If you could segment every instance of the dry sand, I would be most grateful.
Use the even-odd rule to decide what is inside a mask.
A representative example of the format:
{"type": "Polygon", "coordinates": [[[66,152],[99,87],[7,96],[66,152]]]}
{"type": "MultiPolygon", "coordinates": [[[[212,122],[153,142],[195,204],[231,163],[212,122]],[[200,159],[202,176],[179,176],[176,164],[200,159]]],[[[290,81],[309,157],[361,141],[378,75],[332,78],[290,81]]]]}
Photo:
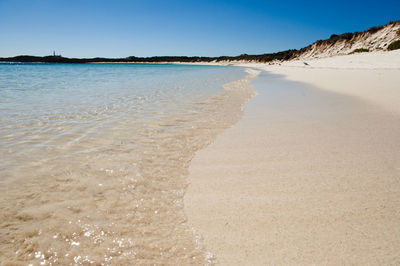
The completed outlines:
{"type": "Polygon", "coordinates": [[[189,221],[202,235],[204,244],[214,254],[221,265],[260,265],[361,264],[365,265],[400,264],[400,106],[400,52],[393,52],[381,57],[379,53],[315,60],[306,66],[301,62],[291,62],[281,66],[254,65],[273,72],[263,72],[251,83],[259,94],[246,105],[243,117],[235,126],[219,135],[214,143],[197,153],[190,167],[190,185],[185,197],[185,208],[189,221]],[[384,57],[392,63],[381,63],[384,57]],[[373,68],[371,60],[375,60],[377,67],[373,68]],[[368,63],[361,63],[360,58],[368,63]]]}
{"type": "Polygon", "coordinates": [[[282,66],[261,66],[265,70],[284,75],[287,80],[297,81],[309,84],[322,89],[357,97],[373,104],[376,104],[388,111],[400,114],[400,50],[388,52],[384,52],[364,53],[327,58],[310,60],[306,61],[306,66],[303,61],[293,61],[282,64],[282,66]]]}

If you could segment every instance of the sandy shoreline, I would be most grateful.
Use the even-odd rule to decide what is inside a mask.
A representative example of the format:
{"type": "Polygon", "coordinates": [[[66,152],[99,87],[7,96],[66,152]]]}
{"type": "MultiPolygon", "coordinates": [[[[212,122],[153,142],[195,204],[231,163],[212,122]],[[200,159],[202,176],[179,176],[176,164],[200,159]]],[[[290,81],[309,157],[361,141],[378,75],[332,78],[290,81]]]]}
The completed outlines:
{"type": "Polygon", "coordinates": [[[203,236],[205,246],[214,253],[220,265],[321,264],[400,264],[398,253],[400,241],[400,109],[398,105],[400,93],[400,53],[396,51],[383,58],[379,53],[310,61],[308,67],[299,62],[293,62],[280,66],[245,64],[267,70],[251,83],[259,94],[246,105],[244,115],[234,128],[229,129],[219,135],[214,143],[197,153],[190,166],[190,185],[185,197],[185,208],[189,221],[203,236]]]}
{"type": "Polygon", "coordinates": [[[301,82],[321,89],[359,98],[372,104],[378,105],[382,108],[390,112],[394,112],[400,114],[400,107],[398,103],[400,102],[399,84],[400,60],[400,50],[396,50],[389,52],[385,52],[365,53],[301,61],[292,61],[283,63],[281,66],[277,65],[243,64],[249,66],[258,67],[275,74],[283,75],[286,80],[301,82]],[[304,66],[304,61],[308,64],[304,66]]]}

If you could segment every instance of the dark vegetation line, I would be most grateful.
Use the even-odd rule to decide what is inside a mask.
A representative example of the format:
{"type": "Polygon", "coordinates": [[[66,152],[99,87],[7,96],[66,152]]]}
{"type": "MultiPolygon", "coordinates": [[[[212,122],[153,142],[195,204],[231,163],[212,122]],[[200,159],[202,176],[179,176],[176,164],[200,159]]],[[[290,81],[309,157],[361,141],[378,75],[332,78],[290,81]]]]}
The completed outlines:
{"type": "Polygon", "coordinates": [[[132,56],[124,58],[69,58],[58,56],[47,56],[41,57],[24,55],[6,58],[0,58],[0,62],[23,62],[58,63],[98,63],[102,62],[109,63],[160,63],[167,62],[165,63],[174,62],[191,63],[200,62],[225,61],[248,60],[263,62],[267,62],[275,60],[288,60],[293,58],[296,50],[290,50],[273,54],[253,55],[249,55],[245,54],[238,56],[202,57],[195,56],[191,57],[185,56],[167,56],[145,57],[138,57],[132,56]]]}
{"type": "MultiPolygon", "coordinates": [[[[312,49],[313,46],[329,47],[340,41],[352,41],[365,34],[373,34],[387,26],[393,24],[395,25],[400,24],[400,20],[391,22],[384,26],[373,27],[363,32],[346,33],[339,35],[334,34],[329,37],[331,38],[324,40],[319,40],[312,44],[299,50],[293,49],[274,53],[255,55],[244,54],[237,56],[204,57],[192,56],[193,57],[183,56],[166,56],[144,57],[138,57],[132,56],[124,58],[68,58],[60,56],[46,56],[42,57],[23,55],[5,58],[0,58],[0,62],[13,62],[64,63],[98,63],[102,62],[115,63],[167,63],[177,62],[188,63],[220,61],[250,61],[259,62],[284,61],[294,59],[298,57],[302,54],[312,49]]],[[[388,50],[395,49],[399,49],[400,40],[390,45],[388,50]]],[[[364,52],[360,50],[354,52],[364,52]]],[[[400,37],[400,32],[398,34],[400,37]]]]}

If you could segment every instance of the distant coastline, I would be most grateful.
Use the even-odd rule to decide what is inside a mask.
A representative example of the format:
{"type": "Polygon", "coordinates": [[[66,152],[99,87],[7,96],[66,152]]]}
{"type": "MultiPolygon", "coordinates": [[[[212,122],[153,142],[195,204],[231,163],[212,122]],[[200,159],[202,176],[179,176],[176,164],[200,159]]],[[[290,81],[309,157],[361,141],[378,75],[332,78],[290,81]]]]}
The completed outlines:
{"type": "Polygon", "coordinates": [[[184,63],[211,62],[234,61],[249,61],[268,62],[276,60],[288,60],[294,58],[294,53],[298,50],[289,50],[271,54],[255,55],[251,55],[243,54],[239,56],[202,57],[194,56],[191,57],[185,56],[165,56],[143,57],[138,57],[132,56],[124,58],[102,58],[98,57],[94,58],[71,58],[55,56],[45,56],[41,57],[37,56],[22,55],[13,57],[0,58],[0,62],[40,63],[173,63],[177,62],[184,63]]]}
{"type": "Polygon", "coordinates": [[[42,63],[200,63],[223,62],[252,62],[267,63],[275,61],[287,61],[295,59],[305,59],[326,57],[363,52],[380,51],[385,51],[400,48],[400,20],[387,23],[383,26],[372,27],[362,32],[346,33],[338,35],[332,34],[329,39],[323,40],[319,40],[308,46],[298,50],[292,49],[278,52],[255,55],[242,54],[238,56],[221,56],[215,57],[193,56],[164,56],[142,57],[131,56],[124,58],[105,58],[101,57],[89,58],[69,58],[56,55],[53,51],[53,55],[40,57],[41,56],[22,55],[11,57],[0,58],[0,62],[42,63]]]}

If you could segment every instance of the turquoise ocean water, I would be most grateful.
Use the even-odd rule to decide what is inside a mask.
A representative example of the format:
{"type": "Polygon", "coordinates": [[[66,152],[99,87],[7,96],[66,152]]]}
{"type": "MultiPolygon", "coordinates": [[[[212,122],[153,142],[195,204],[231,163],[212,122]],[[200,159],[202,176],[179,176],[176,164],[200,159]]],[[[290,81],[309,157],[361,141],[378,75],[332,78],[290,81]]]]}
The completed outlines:
{"type": "Polygon", "coordinates": [[[122,119],[154,119],[162,113],[167,113],[180,108],[185,108],[185,104],[200,100],[220,91],[223,84],[238,78],[243,74],[243,70],[226,67],[209,66],[119,64],[0,64],[0,137],[1,167],[6,167],[15,156],[21,156],[25,151],[45,146],[60,145],[88,136],[93,132],[97,133],[115,121],[122,119]]]}

